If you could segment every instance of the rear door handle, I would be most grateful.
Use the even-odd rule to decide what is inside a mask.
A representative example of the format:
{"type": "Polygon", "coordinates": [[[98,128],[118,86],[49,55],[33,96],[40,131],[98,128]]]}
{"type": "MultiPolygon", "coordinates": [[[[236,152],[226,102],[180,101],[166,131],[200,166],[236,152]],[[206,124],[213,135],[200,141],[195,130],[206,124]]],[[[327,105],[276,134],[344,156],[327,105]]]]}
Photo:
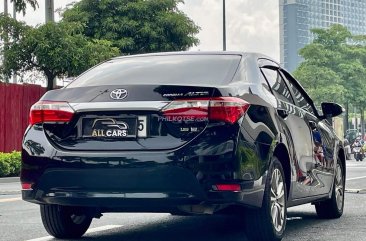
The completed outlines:
{"type": "Polygon", "coordinates": [[[279,115],[280,116],[283,118],[286,118],[289,114],[287,110],[283,109],[277,109],[277,112],[279,115]]]}

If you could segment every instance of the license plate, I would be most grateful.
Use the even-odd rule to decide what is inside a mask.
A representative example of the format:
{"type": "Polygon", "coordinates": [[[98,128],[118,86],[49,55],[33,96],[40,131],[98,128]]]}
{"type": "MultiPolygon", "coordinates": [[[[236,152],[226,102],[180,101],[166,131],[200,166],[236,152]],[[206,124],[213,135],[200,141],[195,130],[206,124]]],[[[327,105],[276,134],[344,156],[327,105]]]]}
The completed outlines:
{"type": "Polygon", "coordinates": [[[107,117],[101,118],[83,118],[82,123],[82,137],[103,138],[111,138],[115,139],[132,138],[136,138],[137,130],[137,118],[129,118],[107,117]]]}
{"type": "Polygon", "coordinates": [[[99,118],[95,117],[91,118],[83,118],[82,123],[82,137],[101,138],[107,138],[120,139],[141,137],[143,138],[147,137],[147,116],[139,116],[135,117],[105,117],[99,118]]]}
{"type": "Polygon", "coordinates": [[[147,137],[147,116],[138,116],[137,123],[138,126],[137,127],[138,135],[137,133],[138,137],[142,137],[143,138],[147,137]]]}

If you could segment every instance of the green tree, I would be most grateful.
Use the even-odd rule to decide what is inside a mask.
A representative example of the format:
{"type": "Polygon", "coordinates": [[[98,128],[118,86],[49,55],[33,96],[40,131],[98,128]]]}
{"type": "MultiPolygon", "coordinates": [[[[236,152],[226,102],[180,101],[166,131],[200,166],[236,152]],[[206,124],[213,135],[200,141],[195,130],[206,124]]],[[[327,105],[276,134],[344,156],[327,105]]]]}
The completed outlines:
{"type": "MultiPolygon", "coordinates": [[[[0,18],[0,30],[6,27],[9,31],[9,40],[7,48],[2,50],[5,57],[5,61],[1,67],[1,73],[6,76],[20,72],[35,70],[42,72],[47,79],[47,89],[53,89],[55,84],[55,77],[76,76],[92,66],[104,60],[119,54],[118,48],[111,47],[112,43],[106,40],[96,40],[90,39],[82,34],[82,28],[79,24],[73,23],[49,23],[33,28],[15,20],[2,15],[0,18]]],[[[0,37],[4,37],[0,32],[0,37]]]]}
{"type": "Polygon", "coordinates": [[[92,0],[83,0],[73,5],[73,7],[64,11],[62,22],[79,23],[84,26],[83,32],[86,36],[97,39],[103,39],[111,41],[114,47],[119,48],[120,52],[124,54],[131,54],[164,51],[179,51],[186,50],[190,47],[198,44],[199,40],[193,36],[199,32],[199,27],[181,11],[176,7],[180,3],[185,3],[181,0],[102,0],[98,1],[92,0]]]}
{"type": "Polygon", "coordinates": [[[321,102],[331,101],[334,102],[342,102],[345,92],[342,81],[339,75],[331,69],[326,67],[308,63],[304,64],[301,64],[294,74],[313,99],[318,107],[321,102]]]}
{"type": "Polygon", "coordinates": [[[351,98],[353,101],[353,105],[360,110],[361,118],[361,132],[364,137],[365,132],[364,127],[364,112],[366,108],[366,97],[365,99],[366,91],[366,36],[353,36],[353,43],[350,47],[351,51],[350,57],[354,62],[357,61],[353,66],[353,69],[347,71],[352,72],[351,76],[355,79],[352,81],[353,85],[352,87],[353,93],[353,97],[351,98]]]}
{"type": "MultiPolygon", "coordinates": [[[[324,101],[332,101],[345,104],[347,108],[348,104],[358,107],[361,111],[366,108],[366,100],[364,97],[366,93],[366,57],[366,37],[358,36],[353,36],[343,25],[333,25],[327,29],[316,29],[312,30],[315,36],[314,41],[301,49],[299,53],[304,59],[304,60],[295,71],[294,74],[304,86],[308,89],[310,94],[314,99],[317,104],[324,101]]],[[[348,118],[348,111],[346,107],[346,118],[348,118]]],[[[345,125],[347,129],[348,119],[345,125]]]]}
{"type": "Polygon", "coordinates": [[[300,50],[299,53],[304,59],[304,60],[295,71],[294,74],[309,91],[311,93],[316,93],[313,97],[316,103],[319,104],[323,101],[337,100],[339,102],[343,102],[347,93],[348,88],[343,88],[349,77],[348,75],[344,73],[343,65],[348,64],[353,65],[345,57],[349,55],[349,46],[347,42],[352,36],[350,32],[346,28],[341,25],[333,25],[328,29],[313,29],[312,31],[315,35],[315,40],[300,50]]]}
{"type": "MultiPolygon", "coordinates": [[[[27,4],[29,4],[34,10],[39,7],[38,2],[37,0],[10,0],[10,2],[15,2],[15,7],[17,12],[22,12],[24,16],[25,15],[27,4]]],[[[8,0],[4,0],[6,1],[8,0]]]]}
{"type": "MultiPolygon", "coordinates": [[[[22,12],[24,17],[26,8],[27,3],[31,5],[31,6],[34,10],[38,7],[38,3],[37,0],[11,0],[11,2],[15,3],[15,8],[16,12],[22,12]]],[[[3,49],[7,49],[8,39],[8,30],[7,28],[3,28],[2,30],[2,34],[4,43],[3,49]]],[[[8,16],[8,12],[6,8],[4,11],[4,15],[8,16]]],[[[6,1],[5,3],[7,3],[8,0],[3,0],[6,1]]],[[[5,78],[6,81],[9,79],[5,78]]]]}

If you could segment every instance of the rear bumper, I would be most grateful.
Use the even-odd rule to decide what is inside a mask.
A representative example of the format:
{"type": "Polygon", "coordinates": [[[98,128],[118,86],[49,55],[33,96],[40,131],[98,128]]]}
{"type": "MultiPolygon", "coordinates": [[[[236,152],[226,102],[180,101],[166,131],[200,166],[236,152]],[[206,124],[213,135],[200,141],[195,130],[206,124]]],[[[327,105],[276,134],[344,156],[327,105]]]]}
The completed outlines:
{"type": "Polygon", "coordinates": [[[37,146],[37,152],[32,146],[23,144],[22,157],[21,182],[32,184],[32,189],[22,191],[23,199],[30,202],[41,204],[53,204],[73,206],[85,206],[99,208],[105,211],[168,212],[181,205],[195,205],[200,204],[217,205],[244,205],[254,207],[261,207],[262,203],[266,173],[259,173],[260,168],[253,168],[253,166],[263,166],[269,160],[261,158],[264,154],[258,155],[254,153],[263,153],[255,143],[240,141],[246,145],[240,148],[240,152],[236,149],[237,135],[230,135],[226,138],[214,138],[210,135],[203,135],[186,145],[176,150],[158,151],[127,151],[123,152],[81,151],[66,151],[52,145],[48,140],[41,127],[33,127],[28,130],[22,143],[32,140],[33,146],[37,146]],[[217,191],[212,188],[214,184],[241,184],[241,191],[217,191]]]}
{"type": "Polygon", "coordinates": [[[188,204],[197,202],[204,199],[205,195],[199,184],[191,173],[187,172],[183,168],[162,166],[163,167],[121,168],[110,169],[106,168],[94,169],[47,169],[39,179],[37,183],[32,186],[33,190],[23,190],[23,199],[33,202],[66,205],[88,206],[109,207],[129,207],[146,205],[147,203],[151,204],[158,205],[160,200],[165,205],[175,205],[181,203],[188,204]],[[145,199],[146,203],[140,203],[145,199]]]}
{"type": "Polygon", "coordinates": [[[35,203],[42,204],[55,204],[69,206],[73,206],[94,207],[104,211],[155,212],[169,212],[175,210],[178,206],[189,205],[215,205],[248,204],[255,203],[260,199],[262,194],[261,189],[253,193],[253,182],[247,182],[241,183],[242,191],[215,191],[210,188],[204,188],[193,174],[193,173],[184,168],[171,166],[164,166],[160,167],[154,167],[111,169],[49,169],[45,171],[39,179],[37,183],[33,184],[31,190],[22,190],[22,196],[24,200],[35,203]]]}

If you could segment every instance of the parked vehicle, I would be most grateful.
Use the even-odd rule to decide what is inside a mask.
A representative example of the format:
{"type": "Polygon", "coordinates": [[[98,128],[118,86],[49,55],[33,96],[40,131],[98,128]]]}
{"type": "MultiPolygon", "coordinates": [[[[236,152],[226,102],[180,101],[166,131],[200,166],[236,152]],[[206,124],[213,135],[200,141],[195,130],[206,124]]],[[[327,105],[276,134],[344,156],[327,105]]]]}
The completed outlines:
{"type": "Polygon", "coordinates": [[[235,209],[245,223],[247,236],[252,240],[281,240],[285,232],[288,207],[309,203],[313,203],[320,218],[338,218],[343,214],[345,177],[345,149],[326,119],[342,114],[342,107],[334,103],[321,103],[321,115],[311,99],[299,83],[273,60],[261,54],[234,52],[180,52],[149,54],[114,58],[91,69],[77,78],[65,88],[48,92],[30,109],[30,122],[23,141],[21,178],[23,199],[40,205],[42,221],[48,233],[58,238],[79,238],[86,232],[93,218],[98,218],[105,212],[163,212],[191,214],[213,214],[235,209]]]}
{"type": "Polygon", "coordinates": [[[349,143],[353,143],[360,134],[360,133],[358,129],[350,129],[346,130],[346,134],[345,137],[344,135],[345,139],[347,139],[349,143]]]}

